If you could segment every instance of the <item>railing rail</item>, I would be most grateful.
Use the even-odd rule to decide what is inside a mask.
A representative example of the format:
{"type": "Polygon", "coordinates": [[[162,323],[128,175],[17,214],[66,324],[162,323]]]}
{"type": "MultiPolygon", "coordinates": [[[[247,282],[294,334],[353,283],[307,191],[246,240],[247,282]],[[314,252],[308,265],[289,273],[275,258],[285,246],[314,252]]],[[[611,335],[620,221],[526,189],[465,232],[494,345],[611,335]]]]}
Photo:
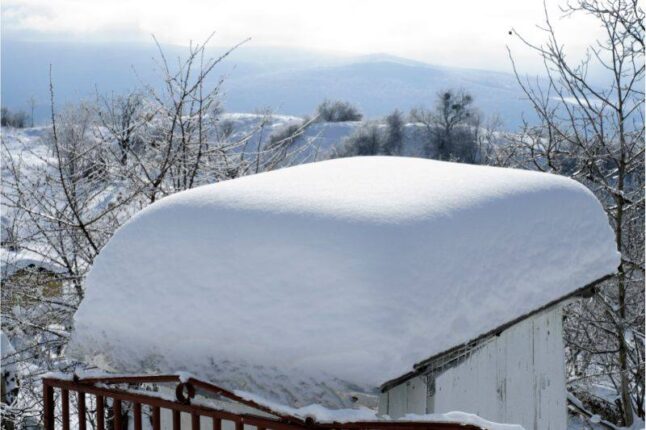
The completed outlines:
{"type": "Polygon", "coordinates": [[[87,422],[90,417],[95,430],[125,430],[131,419],[135,430],[147,429],[158,430],[167,429],[182,430],[182,413],[190,415],[190,430],[205,430],[203,417],[211,420],[210,430],[223,430],[223,423],[230,422],[235,430],[248,430],[244,426],[251,426],[258,430],[455,430],[483,430],[477,426],[439,422],[411,422],[389,421],[333,423],[318,423],[311,419],[304,419],[279,412],[258,403],[242,398],[231,392],[215,385],[192,378],[182,382],[177,375],[158,375],[154,376],[139,376],[72,379],[48,377],[43,379],[44,421],[45,430],[70,430],[73,423],[80,430],[87,430],[87,422]],[[196,388],[252,409],[258,413],[237,413],[209,406],[195,400],[196,388]],[[163,383],[176,383],[174,399],[154,393],[122,388],[114,385],[162,384],[163,383]],[[76,401],[75,416],[70,412],[72,400],[76,401]],[[162,410],[168,410],[167,419],[162,421],[162,410]],[[88,411],[88,401],[95,407],[88,411]],[[150,420],[144,428],[144,419],[150,420]]]}

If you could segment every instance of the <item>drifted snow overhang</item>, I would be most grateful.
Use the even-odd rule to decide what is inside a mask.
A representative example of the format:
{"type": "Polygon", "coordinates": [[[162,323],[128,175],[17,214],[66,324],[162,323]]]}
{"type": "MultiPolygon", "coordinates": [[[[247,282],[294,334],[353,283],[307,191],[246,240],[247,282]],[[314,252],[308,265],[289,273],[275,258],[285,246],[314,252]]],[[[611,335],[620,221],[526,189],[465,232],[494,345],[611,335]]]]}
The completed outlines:
{"type": "Polygon", "coordinates": [[[499,335],[509,328],[521,322],[558,305],[577,298],[589,298],[594,295],[597,287],[604,282],[612,278],[615,274],[608,274],[576,290],[533,311],[523,315],[481,335],[463,344],[461,344],[442,352],[429,357],[413,365],[413,370],[396,378],[384,382],[380,387],[380,392],[385,392],[409,380],[418,376],[425,375],[432,371],[435,363],[441,361],[450,368],[453,362],[458,362],[463,355],[461,351],[469,351],[486,340],[499,335]]]}

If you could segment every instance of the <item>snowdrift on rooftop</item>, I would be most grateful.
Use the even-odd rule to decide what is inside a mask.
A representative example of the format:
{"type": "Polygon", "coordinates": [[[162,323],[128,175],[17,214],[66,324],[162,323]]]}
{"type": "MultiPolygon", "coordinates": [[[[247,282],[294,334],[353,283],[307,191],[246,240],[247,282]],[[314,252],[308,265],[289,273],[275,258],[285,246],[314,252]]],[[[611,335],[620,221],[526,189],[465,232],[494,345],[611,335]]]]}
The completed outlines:
{"type": "Polygon", "coordinates": [[[87,280],[87,294],[77,313],[69,351],[76,357],[119,371],[187,371],[234,389],[242,389],[294,405],[321,403],[337,407],[348,404],[342,391],[375,386],[410,370],[414,363],[466,341],[536,309],[616,270],[619,258],[608,220],[594,194],[575,181],[554,175],[409,158],[361,157],[313,163],[205,186],[170,196],[143,210],[117,231],[95,262],[87,280]]]}

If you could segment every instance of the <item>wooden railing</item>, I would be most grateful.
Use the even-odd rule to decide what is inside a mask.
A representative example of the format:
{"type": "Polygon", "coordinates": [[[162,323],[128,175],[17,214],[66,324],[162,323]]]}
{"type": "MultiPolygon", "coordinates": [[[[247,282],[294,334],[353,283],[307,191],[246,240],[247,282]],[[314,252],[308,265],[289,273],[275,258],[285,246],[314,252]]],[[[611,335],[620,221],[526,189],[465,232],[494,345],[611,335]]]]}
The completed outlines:
{"type": "Polygon", "coordinates": [[[72,425],[81,430],[87,430],[87,423],[91,422],[95,430],[126,430],[131,419],[135,430],[149,429],[158,430],[167,429],[180,430],[182,426],[182,414],[190,415],[190,430],[222,430],[225,425],[236,430],[248,430],[244,426],[251,426],[259,430],[439,430],[483,430],[477,426],[438,422],[412,422],[390,421],[333,423],[319,423],[310,418],[304,419],[276,411],[255,402],[242,398],[231,392],[215,385],[192,378],[183,381],[176,375],[159,375],[155,376],[141,376],[86,378],[47,377],[43,379],[44,421],[45,430],[70,430],[72,425]],[[242,407],[250,412],[237,413],[231,412],[231,408],[216,408],[195,398],[198,391],[242,407]],[[175,383],[175,399],[152,391],[143,391],[137,388],[143,385],[175,383]],[[210,421],[210,425],[204,426],[205,421],[210,421]],[[75,408],[69,407],[75,402],[75,408]],[[73,408],[76,414],[70,413],[73,408]],[[89,410],[88,405],[94,407],[89,410]]]}

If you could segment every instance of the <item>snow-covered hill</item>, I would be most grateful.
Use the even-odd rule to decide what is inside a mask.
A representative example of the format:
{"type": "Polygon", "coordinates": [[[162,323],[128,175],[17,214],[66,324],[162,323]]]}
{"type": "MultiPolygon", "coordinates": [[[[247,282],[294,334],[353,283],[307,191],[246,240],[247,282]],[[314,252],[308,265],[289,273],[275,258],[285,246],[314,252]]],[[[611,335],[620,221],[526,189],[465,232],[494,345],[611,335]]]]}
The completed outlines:
{"type": "MultiPolygon", "coordinates": [[[[367,120],[363,121],[333,122],[311,121],[306,117],[286,115],[269,115],[261,113],[224,113],[217,119],[218,130],[212,130],[213,135],[211,141],[215,143],[225,139],[231,142],[245,142],[237,146],[238,150],[246,152],[252,157],[257,153],[258,149],[268,145],[273,139],[290,136],[290,130],[299,129],[290,150],[294,154],[290,159],[292,164],[297,164],[327,159],[337,155],[349,138],[356,134],[361,130],[373,125],[385,131],[386,126],[384,122],[367,120]]],[[[33,167],[54,161],[51,151],[44,141],[51,131],[47,125],[21,129],[3,127],[2,134],[5,146],[13,157],[21,157],[22,163],[29,167],[33,167]]],[[[401,156],[424,156],[424,147],[428,139],[427,132],[422,124],[408,122],[403,125],[403,139],[401,156]]]]}
{"type": "Polygon", "coordinates": [[[310,67],[293,70],[281,70],[238,77],[233,73],[225,85],[225,105],[231,110],[247,110],[255,100],[273,107],[279,112],[302,114],[312,111],[324,99],[338,99],[352,101],[368,117],[374,118],[386,115],[395,109],[406,111],[414,107],[433,104],[438,92],[450,88],[463,88],[474,96],[476,107],[486,115],[499,114],[507,127],[514,128],[520,124],[522,114],[531,120],[534,114],[531,108],[523,98],[514,77],[509,74],[486,71],[440,67],[391,57],[372,57],[358,57],[355,61],[333,66],[310,67]]]}
{"type": "Polygon", "coordinates": [[[308,147],[303,156],[302,161],[328,158],[344,140],[362,126],[364,122],[316,122],[306,123],[307,119],[303,117],[284,115],[276,115],[266,116],[262,114],[246,113],[224,113],[220,122],[231,124],[233,131],[229,139],[234,140],[248,139],[247,150],[253,152],[258,146],[258,140],[262,146],[270,142],[272,138],[284,133],[288,127],[293,126],[299,127],[305,125],[302,132],[295,143],[301,147],[306,146],[308,147]],[[262,127],[260,126],[263,122],[267,123],[262,127]]]}
{"type": "MultiPolygon", "coordinates": [[[[289,127],[294,125],[298,126],[304,123],[305,118],[286,115],[268,115],[256,113],[224,113],[219,119],[220,128],[227,128],[231,130],[226,139],[233,141],[247,141],[246,145],[240,146],[250,153],[255,153],[259,145],[263,146],[270,142],[271,138],[279,134],[289,127]]],[[[296,144],[302,147],[308,146],[301,156],[302,161],[311,161],[328,158],[342,142],[364,124],[363,122],[339,122],[335,123],[321,122],[314,122],[305,127],[296,144]]],[[[9,127],[2,127],[2,136],[5,146],[13,156],[21,157],[23,163],[29,166],[42,165],[48,160],[54,162],[53,156],[45,141],[50,131],[50,126],[38,126],[36,127],[20,129],[9,127]]]]}

